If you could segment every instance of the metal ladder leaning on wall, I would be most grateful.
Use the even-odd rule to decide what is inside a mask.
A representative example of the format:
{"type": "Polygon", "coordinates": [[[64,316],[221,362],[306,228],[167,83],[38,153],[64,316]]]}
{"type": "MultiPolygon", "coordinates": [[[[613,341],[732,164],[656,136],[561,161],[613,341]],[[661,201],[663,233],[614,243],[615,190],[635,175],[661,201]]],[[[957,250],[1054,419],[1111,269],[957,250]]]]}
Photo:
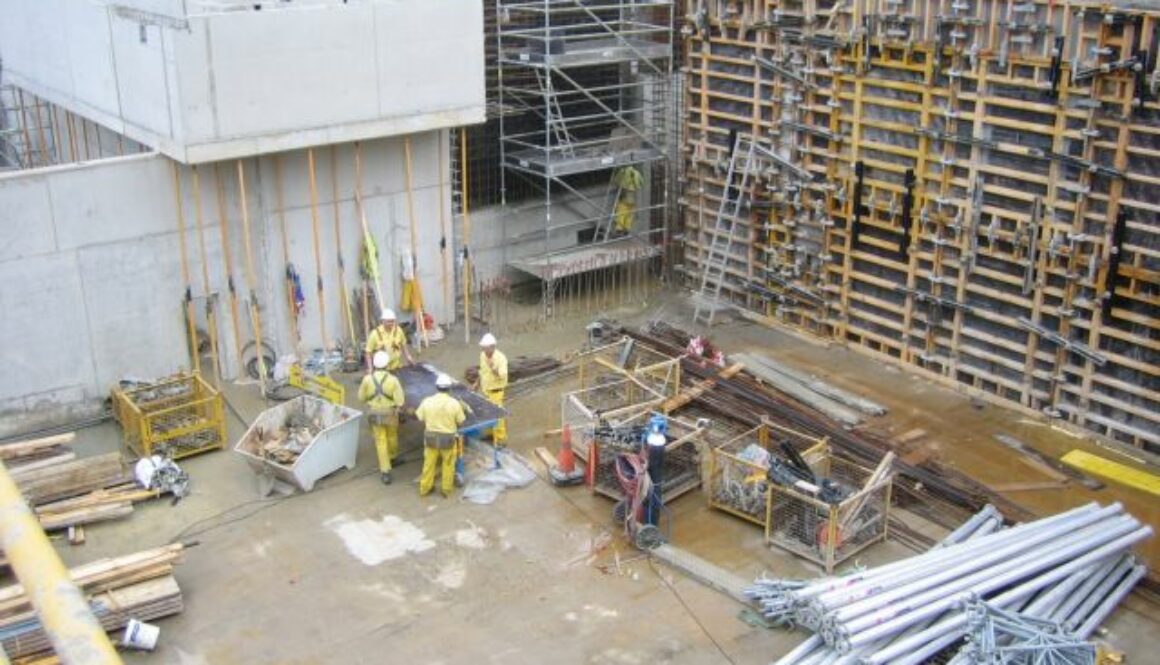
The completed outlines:
{"type": "Polygon", "coordinates": [[[568,129],[566,123],[552,79],[552,74],[550,69],[541,70],[537,68],[534,72],[538,85],[545,98],[545,118],[548,130],[556,142],[556,146],[561,148],[563,154],[570,157],[574,155],[573,138],[568,129]]]}
{"type": "Polygon", "coordinates": [[[747,194],[751,173],[753,169],[756,146],[755,142],[738,134],[731,147],[728,169],[725,180],[725,189],[720,203],[715,225],[703,265],[699,288],[694,297],[695,306],[693,323],[703,322],[708,326],[712,325],[715,313],[721,308],[720,296],[726,277],[727,268],[736,239],[734,235],[739,214],[748,207],[747,194]]]}

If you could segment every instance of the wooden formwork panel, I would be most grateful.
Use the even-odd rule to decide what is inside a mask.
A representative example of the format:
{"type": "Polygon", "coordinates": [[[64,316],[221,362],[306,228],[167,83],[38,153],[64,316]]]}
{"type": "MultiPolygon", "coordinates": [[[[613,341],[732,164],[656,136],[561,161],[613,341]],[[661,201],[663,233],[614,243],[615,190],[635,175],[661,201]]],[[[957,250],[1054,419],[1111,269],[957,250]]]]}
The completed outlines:
{"type": "Polygon", "coordinates": [[[721,297],[782,322],[893,358],[921,372],[1066,419],[1104,435],[1160,452],[1160,198],[1160,110],[1158,56],[1160,10],[1110,9],[1097,3],[1036,1],[806,0],[688,0],[685,54],[685,265],[688,275],[699,276],[714,235],[734,133],[755,137],[781,158],[764,162],[751,179],[748,207],[738,216],[726,267],[721,297]]]}

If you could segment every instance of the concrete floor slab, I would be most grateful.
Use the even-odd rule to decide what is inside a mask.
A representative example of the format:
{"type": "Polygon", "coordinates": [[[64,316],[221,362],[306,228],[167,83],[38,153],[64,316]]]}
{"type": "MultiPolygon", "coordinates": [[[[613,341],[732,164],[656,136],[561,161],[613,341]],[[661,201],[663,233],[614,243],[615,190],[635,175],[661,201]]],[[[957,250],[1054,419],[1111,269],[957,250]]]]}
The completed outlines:
{"type": "MultiPolygon", "coordinates": [[[[155,654],[127,654],[127,663],[231,664],[404,663],[480,663],[701,664],[770,662],[801,640],[803,634],[751,626],[738,618],[741,605],[670,569],[644,560],[623,540],[611,518],[611,502],[580,488],[556,489],[542,479],[525,488],[507,491],[488,507],[417,494],[418,428],[411,422],[403,428],[404,464],[389,487],[379,483],[368,431],[362,433],[358,468],[324,478],[311,493],[271,499],[258,497],[253,472],[232,452],[215,452],[183,461],[193,478],[193,494],[176,506],[160,501],[139,505],[131,518],[90,527],[86,546],[59,546],[69,565],[180,540],[193,543],[175,574],[185,595],[185,612],[161,621],[161,643],[155,654]],[[606,533],[613,537],[606,549],[591,557],[592,543],[606,533]],[[398,538],[415,545],[400,554],[398,538]]],[[[871,392],[893,409],[885,421],[900,432],[920,425],[950,449],[964,438],[962,427],[950,414],[977,415],[969,399],[837,350],[823,349],[763,328],[735,324],[714,329],[714,339],[727,349],[776,353],[780,359],[817,368],[836,383],[871,392]],[[927,405],[910,413],[907,404],[927,405]]],[[[701,493],[691,493],[671,505],[673,543],[747,578],[766,574],[809,578],[820,575],[818,567],[765,546],[757,527],[708,508],[701,493]]],[[[519,452],[544,444],[541,431],[558,426],[559,402],[556,390],[543,390],[509,401],[511,446],[519,452]]],[[[583,341],[585,317],[576,317],[544,327],[513,328],[499,336],[508,356],[573,349],[583,341]]],[[[1137,662],[1146,662],[1157,623],[1153,606],[1133,599],[1109,623],[1109,636],[1137,662]]],[[[231,438],[241,436],[246,422],[267,405],[253,387],[228,386],[231,438]]],[[[455,336],[424,353],[422,358],[457,374],[477,359],[477,349],[455,336]]],[[[119,432],[108,424],[81,431],[77,446],[82,455],[119,448],[119,432]]],[[[893,541],[867,550],[858,562],[873,565],[909,553],[893,541]]],[[[657,308],[616,312],[625,321],[657,316],[657,308]]],[[[1018,420],[1013,415],[988,406],[986,419],[1018,420]]]]}

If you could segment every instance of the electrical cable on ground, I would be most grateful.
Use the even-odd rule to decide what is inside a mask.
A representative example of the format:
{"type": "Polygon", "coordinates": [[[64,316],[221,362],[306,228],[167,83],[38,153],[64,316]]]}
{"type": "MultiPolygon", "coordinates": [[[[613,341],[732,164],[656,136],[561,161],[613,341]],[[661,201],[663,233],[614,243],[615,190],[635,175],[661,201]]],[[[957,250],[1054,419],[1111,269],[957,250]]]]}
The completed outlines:
{"type": "MultiPolygon", "coordinates": [[[[199,536],[209,532],[247,520],[268,509],[295,498],[325,492],[373,475],[377,475],[377,470],[369,469],[330,484],[320,486],[311,492],[300,492],[284,496],[278,496],[256,499],[236,504],[204,518],[192,522],[168,541],[171,544],[180,542],[187,538],[199,536]],[[221,518],[235,511],[248,506],[258,506],[256,509],[243,515],[215,524],[211,525],[199,530],[198,526],[221,518]]],[[[409,453],[419,449],[415,445],[403,452],[409,453]]],[[[400,453],[401,463],[407,461],[400,453]]]]}
{"type": "Polygon", "coordinates": [[[650,567],[656,575],[664,584],[682,606],[688,615],[698,626],[702,632],[711,642],[726,661],[732,665],[736,665],[736,663],[717,640],[709,631],[696,614],[672,584],[661,573],[656,567],[652,558],[650,555],[648,562],[650,567]]]}

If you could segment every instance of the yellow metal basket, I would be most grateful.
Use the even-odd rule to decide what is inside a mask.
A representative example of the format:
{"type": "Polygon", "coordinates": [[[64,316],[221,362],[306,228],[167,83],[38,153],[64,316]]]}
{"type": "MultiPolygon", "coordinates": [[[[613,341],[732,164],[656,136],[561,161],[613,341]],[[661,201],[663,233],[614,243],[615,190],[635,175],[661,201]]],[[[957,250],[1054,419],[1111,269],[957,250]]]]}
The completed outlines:
{"type": "Polygon", "coordinates": [[[709,459],[708,479],[706,483],[710,507],[729,513],[762,527],[767,527],[769,515],[768,505],[769,495],[769,484],[767,480],[767,467],[755,463],[742,457],[742,452],[751,445],[756,445],[768,452],[773,452],[776,440],[789,439],[808,461],[822,454],[826,446],[824,439],[817,439],[771,422],[766,422],[729,440],[713,449],[709,459]]]}
{"type": "Polygon", "coordinates": [[[147,385],[127,389],[115,388],[111,394],[113,417],[121,425],[126,446],[138,455],[171,454],[174,459],[224,447],[226,438],[223,398],[219,392],[202,379],[199,372],[172,376],[147,385]]]}

